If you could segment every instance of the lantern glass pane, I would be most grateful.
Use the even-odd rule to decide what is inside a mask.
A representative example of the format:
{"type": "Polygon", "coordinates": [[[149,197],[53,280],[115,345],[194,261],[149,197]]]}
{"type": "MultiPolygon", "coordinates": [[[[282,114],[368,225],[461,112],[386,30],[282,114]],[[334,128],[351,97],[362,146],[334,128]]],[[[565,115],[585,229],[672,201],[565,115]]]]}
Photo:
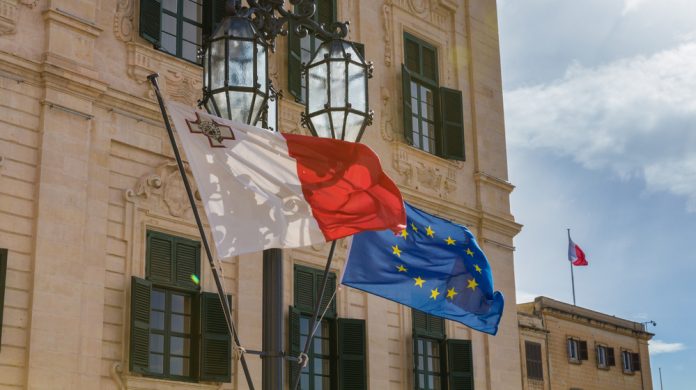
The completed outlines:
{"type": "Polygon", "coordinates": [[[331,114],[332,123],[334,131],[334,137],[337,139],[344,140],[344,129],[346,116],[346,112],[343,110],[338,111],[332,111],[331,114]]]}
{"type": "Polygon", "coordinates": [[[365,119],[363,116],[353,113],[349,113],[347,119],[345,132],[344,136],[344,140],[352,142],[355,142],[361,131],[363,123],[365,119]]]}
{"type": "Polygon", "coordinates": [[[209,65],[209,54],[211,53],[205,53],[203,56],[203,73],[204,73],[203,78],[204,88],[209,88],[210,87],[209,82],[209,72],[210,74],[209,65]]]}
{"type": "Polygon", "coordinates": [[[277,124],[278,99],[276,98],[272,100],[269,99],[268,104],[268,109],[266,123],[267,121],[267,129],[275,131],[279,131],[277,124]]]}
{"type": "Polygon", "coordinates": [[[314,129],[319,137],[328,138],[333,138],[330,125],[328,113],[324,113],[311,118],[314,129]]]}
{"type": "Polygon", "coordinates": [[[260,95],[257,94],[254,103],[253,102],[254,105],[251,118],[251,123],[256,123],[256,122],[259,117],[260,112],[261,112],[265,105],[265,100],[264,96],[260,95]]]}
{"type": "Polygon", "coordinates": [[[249,113],[251,108],[253,93],[247,92],[232,91],[229,92],[231,112],[229,118],[230,120],[246,124],[250,123],[249,122],[249,113]]]}
{"type": "Polygon", "coordinates": [[[346,55],[350,55],[352,61],[358,62],[358,63],[362,62],[361,59],[360,55],[357,53],[352,44],[346,43],[344,43],[344,48],[346,55]]]}
{"type": "Polygon", "coordinates": [[[267,83],[268,78],[267,71],[267,57],[266,48],[262,45],[256,43],[257,53],[257,69],[258,79],[257,81],[260,86],[261,92],[266,93],[267,83]]]}
{"type": "Polygon", "coordinates": [[[309,81],[309,86],[307,91],[308,99],[308,110],[310,114],[324,109],[326,104],[328,104],[328,99],[327,66],[325,65],[320,65],[314,66],[308,69],[309,81]]]}
{"type": "Polygon", "coordinates": [[[250,87],[254,86],[254,46],[253,42],[248,41],[228,40],[229,48],[229,86],[246,86],[250,87]]]}
{"type": "Polygon", "coordinates": [[[210,70],[212,78],[210,86],[212,90],[224,87],[225,81],[225,67],[226,63],[225,56],[225,40],[221,39],[212,42],[211,47],[210,70]]]}
{"type": "Polygon", "coordinates": [[[220,117],[224,118],[228,118],[229,116],[226,94],[227,93],[221,92],[218,93],[213,95],[214,102],[217,107],[219,114],[220,117]]]}
{"type": "Polygon", "coordinates": [[[346,62],[342,60],[333,60],[329,62],[330,70],[330,91],[331,95],[330,102],[331,107],[346,107],[346,87],[348,82],[346,79],[346,62]]]}
{"type": "Polygon", "coordinates": [[[349,102],[353,108],[360,111],[367,112],[366,79],[365,69],[363,67],[350,63],[348,67],[349,102]]]}

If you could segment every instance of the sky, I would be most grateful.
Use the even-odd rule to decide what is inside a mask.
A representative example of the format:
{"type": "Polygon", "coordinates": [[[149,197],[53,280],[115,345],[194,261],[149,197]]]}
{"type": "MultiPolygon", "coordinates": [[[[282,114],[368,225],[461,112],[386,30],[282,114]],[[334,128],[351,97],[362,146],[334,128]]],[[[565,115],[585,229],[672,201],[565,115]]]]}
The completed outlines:
{"type": "Polygon", "coordinates": [[[498,0],[498,10],[510,182],[517,186],[511,198],[513,215],[525,227],[515,239],[515,263],[518,303],[541,295],[572,303],[570,271],[567,259],[567,229],[571,229],[572,238],[586,253],[590,266],[575,268],[577,305],[638,322],[654,321],[658,324],[647,329],[656,335],[650,344],[654,388],[660,389],[658,368],[662,369],[664,389],[696,389],[696,254],[691,243],[696,240],[696,0],[498,0]]]}

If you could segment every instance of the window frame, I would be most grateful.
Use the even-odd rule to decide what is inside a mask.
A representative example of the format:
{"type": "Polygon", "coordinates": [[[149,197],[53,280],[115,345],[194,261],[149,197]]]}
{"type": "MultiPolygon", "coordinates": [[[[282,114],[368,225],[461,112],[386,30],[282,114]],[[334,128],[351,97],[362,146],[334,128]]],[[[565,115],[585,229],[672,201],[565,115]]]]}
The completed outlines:
{"type": "MultiPolygon", "coordinates": [[[[419,373],[425,376],[434,374],[439,377],[440,389],[446,388],[446,383],[448,375],[447,366],[446,345],[445,320],[440,318],[416,309],[411,309],[412,316],[413,350],[413,368],[414,388],[419,390],[419,373]],[[428,355],[423,353],[424,370],[419,370],[418,358],[419,358],[418,348],[419,342],[423,342],[425,351],[425,343],[430,342],[438,348],[439,370],[436,374],[429,371],[426,359],[428,355]],[[426,328],[416,325],[421,322],[426,328]]],[[[429,390],[437,390],[437,386],[433,389],[426,385],[425,388],[429,390]]]]}
{"type": "Polygon", "coordinates": [[[539,381],[544,381],[543,366],[543,362],[542,345],[541,343],[528,340],[525,340],[525,362],[526,366],[527,378],[528,379],[539,381]],[[531,348],[530,347],[537,349],[539,356],[538,361],[534,359],[530,358],[529,352],[531,348]],[[539,376],[533,375],[537,373],[533,371],[538,367],[539,376]],[[535,367],[532,369],[530,369],[530,363],[534,363],[535,367]]]}
{"type": "Polygon", "coordinates": [[[626,374],[631,374],[633,373],[632,360],[631,352],[629,350],[623,349],[621,350],[622,362],[622,371],[626,374]]]}
{"type": "MultiPolygon", "coordinates": [[[[446,368],[446,358],[444,352],[444,339],[438,339],[431,337],[413,335],[413,346],[414,366],[413,370],[414,374],[414,389],[437,390],[444,389],[447,377],[446,368]],[[438,353],[437,359],[439,359],[438,372],[432,372],[428,369],[427,358],[431,359],[435,356],[430,356],[427,352],[426,347],[427,343],[431,343],[435,347],[437,347],[438,353]],[[423,387],[419,387],[419,375],[423,375],[426,378],[431,375],[439,378],[439,387],[436,386],[432,388],[426,382],[423,387]],[[422,355],[423,359],[423,370],[419,370],[418,358],[422,355]],[[423,354],[418,354],[418,346],[419,342],[423,342],[423,354]]],[[[433,363],[433,368],[436,367],[433,363]]]]}
{"type": "Polygon", "coordinates": [[[568,358],[571,363],[575,363],[580,364],[579,349],[579,340],[572,337],[567,337],[567,352],[568,358]]]}
{"type": "Polygon", "coordinates": [[[608,347],[604,344],[598,343],[595,347],[595,352],[596,356],[597,366],[600,369],[606,369],[606,370],[610,369],[608,355],[608,347]]]}

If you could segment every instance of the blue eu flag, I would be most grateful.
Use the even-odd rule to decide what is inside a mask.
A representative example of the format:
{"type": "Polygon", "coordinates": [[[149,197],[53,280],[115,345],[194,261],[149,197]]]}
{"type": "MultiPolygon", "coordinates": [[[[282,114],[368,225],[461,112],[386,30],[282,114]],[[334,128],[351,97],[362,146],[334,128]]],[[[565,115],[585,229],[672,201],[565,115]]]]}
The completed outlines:
{"type": "Polygon", "coordinates": [[[476,242],[472,233],[465,227],[429,214],[406,203],[407,228],[397,235],[390,231],[368,231],[354,235],[347,263],[341,283],[414,308],[430,314],[459,322],[476,330],[496,335],[504,306],[504,298],[501,293],[493,290],[493,279],[488,261],[476,242]]]}

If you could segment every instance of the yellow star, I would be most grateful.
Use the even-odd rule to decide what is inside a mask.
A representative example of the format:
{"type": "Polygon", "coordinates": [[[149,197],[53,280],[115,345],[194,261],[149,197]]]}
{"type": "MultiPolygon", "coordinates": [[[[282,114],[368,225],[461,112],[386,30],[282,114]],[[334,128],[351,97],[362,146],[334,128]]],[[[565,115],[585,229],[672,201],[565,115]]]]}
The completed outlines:
{"type": "Polygon", "coordinates": [[[451,236],[448,236],[448,238],[444,240],[447,242],[447,245],[455,245],[456,240],[452,239],[451,236]]]}
{"type": "Polygon", "coordinates": [[[409,234],[406,229],[405,229],[401,231],[400,236],[404,238],[404,239],[408,239],[407,238],[409,234]]]}
{"type": "Polygon", "coordinates": [[[431,290],[431,294],[430,298],[436,300],[438,295],[440,295],[440,291],[439,293],[438,288],[431,290]]]}
{"type": "Polygon", "coordinates": [[[447,298],[453,300],[455,296],[456,295],[458,294],[455,290],[453,286],[452,288],[447,290],[447,298]]]}
{"type": "Polygon", "coordinates": [[[480,265],[475,265],[475,270],[480,273],[482,272],[482,269],[478,266],[480,265]]]}
{"type": "Polygon", "coordinates": [[[426,229],[426,234],[431,237],[434,237],[435,232],[429,225],[426,229]]]}
{"type": "Polygon", "coordinates": [[[401,251],[398,246],[399,245],[394,245],[396,246],[392,246],[393,254],[397,255],[399,258],[401,255],[401,251]]]}
{"type": "Polygon", "coordinates": [[[478,284],[475,279],[469,279],[467,288],[471,288],[474,292],[478,284]]]}
{"type": "Polygon", "coordinates": [[[415,283],[415,285],[421,288],[422,288],[424,283],[427,280],[422,279],[419,277],[415,278],[414,277],[415,283]]]}
{"type": "Polygon", "coordinates": [[[466,251],[467,255],[468,255],[473,257],[474,255],[474,254],[468,247],[466,251]]]}
{"type": "Polygon", "coordinates": [[[418,230],[417,226],[413,223],[411,223],[411,227],[413,230],[413,231],[417,232],[418,230]]]}
{"type": "Polygon", "coordinates": [[[407,270],[403,265],[399,265],[395,267],[397,268],[399,272],[407,272],[407,270]]]}

